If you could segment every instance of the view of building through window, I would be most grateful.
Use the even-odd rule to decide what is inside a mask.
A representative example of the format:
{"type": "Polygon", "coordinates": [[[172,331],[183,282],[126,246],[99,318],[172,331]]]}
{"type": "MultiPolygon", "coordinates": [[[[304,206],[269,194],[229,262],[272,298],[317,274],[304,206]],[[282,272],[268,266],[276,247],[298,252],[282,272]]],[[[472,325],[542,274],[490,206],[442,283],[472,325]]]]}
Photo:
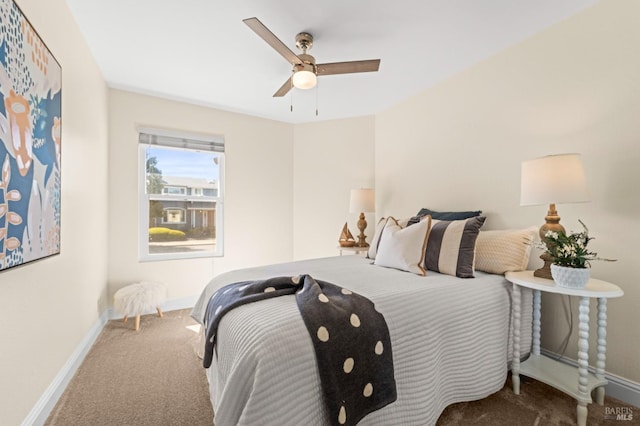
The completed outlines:
{"type": "Polygon", "coordinates": [[[148,212],[146,219],[148,231],[147,253],[141,253],[141,257],[150,260],[154,258],[168,259],[190,257],[213,256],[221,253],[221,247],[218,247],[217,230],[221,222],[221,213],[217,210],[221,203],[221,165],[224,153],[142,144],[145,179],[145,201],[148,212]]]}

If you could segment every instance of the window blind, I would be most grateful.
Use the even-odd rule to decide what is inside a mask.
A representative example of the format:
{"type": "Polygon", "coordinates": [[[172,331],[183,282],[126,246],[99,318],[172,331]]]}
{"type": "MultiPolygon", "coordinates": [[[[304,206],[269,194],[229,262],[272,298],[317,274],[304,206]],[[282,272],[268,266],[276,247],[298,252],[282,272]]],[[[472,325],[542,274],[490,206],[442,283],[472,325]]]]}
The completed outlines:
{"type": "Polygon", "coordinates": [[[149,145],[160,145],[160,146],[216,152],[224,152],[225,145],[223,136],[213,135],[200,135],[144,128],[139,130],[139,143],[149,145]]]}

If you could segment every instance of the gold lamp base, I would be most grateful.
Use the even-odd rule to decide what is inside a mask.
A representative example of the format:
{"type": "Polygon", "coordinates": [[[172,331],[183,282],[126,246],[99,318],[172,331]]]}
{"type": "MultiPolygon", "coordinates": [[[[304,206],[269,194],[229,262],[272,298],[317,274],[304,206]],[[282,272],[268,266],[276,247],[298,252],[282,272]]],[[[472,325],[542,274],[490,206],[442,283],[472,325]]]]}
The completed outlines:
{"type": "MultiPolygon", "coordinates": [[[[545,234],[549,231],[560,232],[565,233],[565,228],[559,223],[561,219],[557,212],[555,204],[551,203],[545,219],[545,223],[540,227],[539,234],[541,241],[546,244],[545,239],[545,234]]],[[[550,267],[553,262],[553,257],[546,253],[544,253],[539,257],[543,260],[544,264],[540,269],[535,270],[533,276],[542,278],[552,279],[550,267]]]]}
{"type": "Polygon", "coordinates": [[[542,267],[534,271],[533,276],[548,279],[552,279],[551,271],[550,266],[553,262],[553,258],[544,252],[539,258],[543,260],[544,264],[542,267]]]}
{"type": "Polygon", "coordinates": [[[361,212],[357,224],[357,226],[360,231],[360,233],[358,237],[358,241],[355,246],[358,247],[369,247],[369,245],[366,241],[366,235],[364,234],[364,230],[365,230],[367,226],[367,221],[366,223],[364,212],[361,212]]]}

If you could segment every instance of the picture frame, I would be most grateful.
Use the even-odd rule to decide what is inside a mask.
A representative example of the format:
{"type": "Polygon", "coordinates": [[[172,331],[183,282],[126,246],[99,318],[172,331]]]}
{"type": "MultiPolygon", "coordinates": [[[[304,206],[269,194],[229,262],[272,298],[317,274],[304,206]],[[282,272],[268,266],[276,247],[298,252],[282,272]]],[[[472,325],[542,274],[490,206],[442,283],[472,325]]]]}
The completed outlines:
{"type": "Polygon", "coordinates": [[[0,142],[0,231],[0,271],[60,253],[61,197],[61,148],[62,68],[17,4],[12,0],[0,0],[0,142]]]}

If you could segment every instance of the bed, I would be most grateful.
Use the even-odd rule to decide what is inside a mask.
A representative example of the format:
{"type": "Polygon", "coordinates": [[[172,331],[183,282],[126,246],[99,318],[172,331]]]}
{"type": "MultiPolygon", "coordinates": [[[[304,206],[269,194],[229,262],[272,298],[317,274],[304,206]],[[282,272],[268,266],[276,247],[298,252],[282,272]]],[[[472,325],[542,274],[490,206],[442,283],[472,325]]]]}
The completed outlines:
{"type": "MultiPolygon", "coordinates": [[[[424,276],[372,264],[370,259],[353,255],[308,260],[243,269],[222,274],[212,279],[200,296],[191,315],[202,324],[208,300],[215,291],[225,285],[241,281],[305,274],[343,287],[369,298],[387,322],[392,343],[397,393],[396,401],[366,416],[359,425],[433,425],[446,406],[458,402],[481,399],[499,390],[504,386],[511,357],[511,286],[502,275],[475,271],[475,278],[463,278],[431,271],[424,276]]],[[[329,425],[319,388],[320,384],[311,341],[295,302],[295,296],[290,295],[241,306],[225,314],[219,325],[216,350],[211,367],[206,370],[216,425],[329,425]]],[[[531,308],[522,313],[521,342],[531,342],[531,308]]],[[[530,307],[531,293],[523,293],[523,306],[530,307]]],[[[522,353],[529,353],[526,346],[522,353]]]]}

